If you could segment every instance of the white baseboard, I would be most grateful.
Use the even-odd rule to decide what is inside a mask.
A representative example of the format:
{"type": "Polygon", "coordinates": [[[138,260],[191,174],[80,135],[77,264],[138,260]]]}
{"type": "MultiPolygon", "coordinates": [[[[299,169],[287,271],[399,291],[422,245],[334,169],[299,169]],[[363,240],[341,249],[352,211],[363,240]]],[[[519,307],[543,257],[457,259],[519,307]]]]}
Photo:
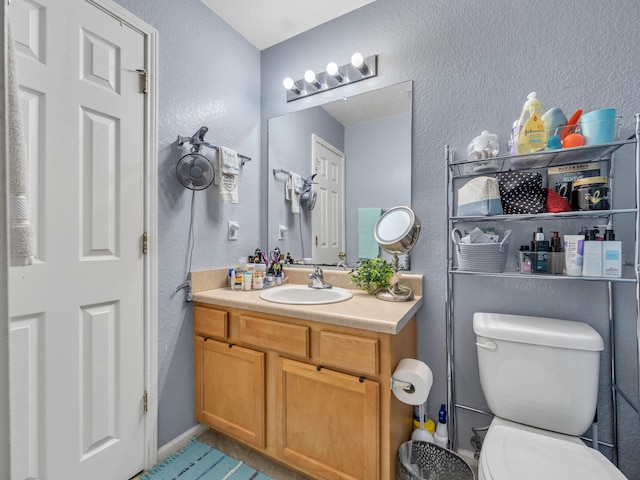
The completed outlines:
{"type": "Polygon", "coordinates": [[[159,462],[176,452],[186,445],[191,439],[207,431],[210,428],[203,424],[198,424],[191,428],[158,449],[157,460],[159,462]]]}

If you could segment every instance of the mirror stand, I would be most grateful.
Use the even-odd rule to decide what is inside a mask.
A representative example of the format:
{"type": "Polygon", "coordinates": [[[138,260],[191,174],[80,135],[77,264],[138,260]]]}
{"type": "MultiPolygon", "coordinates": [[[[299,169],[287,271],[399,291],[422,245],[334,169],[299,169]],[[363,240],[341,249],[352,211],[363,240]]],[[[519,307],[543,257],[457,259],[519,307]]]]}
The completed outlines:
{"type": "MultiPolygon", "coordinates": [[[[382,290],[375,295],[379,299],[387,301],[411,301],[414,297],[411,287],[400,285],[399,281],[397,281],[386,290],[382,290]]],[[[398,269],[398,253],[393,253],[392,267],[394,272],[394,276],[397,275],[398,269]]]]}
{"type": "Polygon", "coordinates": [[[400,206],[386,211],[378,220],[374,229],[374,236],[379,245],[386,251],[392,255],[393,283],[386,291],[376,293],[376,298],[387,301],[411,301],[414,297],[411,287],[399,285],[398,270],[398,254],[408,254],[414,246],[419,236],[421,224],[410,207],[400,206]]]}

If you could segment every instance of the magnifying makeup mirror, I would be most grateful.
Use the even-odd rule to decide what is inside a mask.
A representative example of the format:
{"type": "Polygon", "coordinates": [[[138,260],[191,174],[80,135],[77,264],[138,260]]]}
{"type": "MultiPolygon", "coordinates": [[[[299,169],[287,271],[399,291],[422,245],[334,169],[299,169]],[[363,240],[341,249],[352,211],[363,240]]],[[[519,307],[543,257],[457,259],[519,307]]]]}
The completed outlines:
{"type": "MultiPolygon", "coordinates": [[[[409,252],[414,246],[418,239],[421,225],[411,208],[404,206],[399,206],[387,210],[378,220],[374,228],[374,236],[379,245],[387,252],[393,255],[392,266],[395,275],[398,270],[398,256],[409,252]]],[[[408,301],[414,298],[413,292],[410,287],[401,285],[396,281],[389,289],[376,293],[377,298],[388,301],[408,301]]]]}

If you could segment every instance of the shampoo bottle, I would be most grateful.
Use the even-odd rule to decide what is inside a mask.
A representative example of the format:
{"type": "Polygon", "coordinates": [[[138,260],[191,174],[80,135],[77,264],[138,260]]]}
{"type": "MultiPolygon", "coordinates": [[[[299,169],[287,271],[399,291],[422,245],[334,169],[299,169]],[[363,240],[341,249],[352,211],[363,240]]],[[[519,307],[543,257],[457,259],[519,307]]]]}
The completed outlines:
{"type": "Polygon", "coordinates": [[[536,92],[532,92],[528,95],[528,99],[524,104],[521,115],[518,121],[516,148],[518,154],[523,154],[540,151],[545,149],[547,142],[547,132],[544,124],[542,118],[545,112],[541,103],[537,96],[536,92]]]}
{"type": "Polygon", "coordinates": [[[434,443],[439,446],[443,448],[448,448],[448,432],[446,422],[446,418],[447,414],[445,405],[442,403],[438,416],[438,425],[437,425],[434,437],[434,443]]]}

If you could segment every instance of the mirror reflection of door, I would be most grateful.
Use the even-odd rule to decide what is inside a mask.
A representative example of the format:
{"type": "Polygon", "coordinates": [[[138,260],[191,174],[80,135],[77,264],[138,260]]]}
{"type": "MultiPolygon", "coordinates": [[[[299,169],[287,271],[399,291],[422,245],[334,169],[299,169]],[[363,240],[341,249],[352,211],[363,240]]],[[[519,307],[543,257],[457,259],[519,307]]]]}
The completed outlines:
{"type": "Polygon", "coordinates": [[[338,254],[345,251],[345,234],[344,169],[345,154],[315,134],[312,134],[312,172],[316,174],[313,187],[317,194],[317,200],[314,208],[311,212],[312,224],[312,255],[314,264],[336,265],[340,259],[338,254]]]}

